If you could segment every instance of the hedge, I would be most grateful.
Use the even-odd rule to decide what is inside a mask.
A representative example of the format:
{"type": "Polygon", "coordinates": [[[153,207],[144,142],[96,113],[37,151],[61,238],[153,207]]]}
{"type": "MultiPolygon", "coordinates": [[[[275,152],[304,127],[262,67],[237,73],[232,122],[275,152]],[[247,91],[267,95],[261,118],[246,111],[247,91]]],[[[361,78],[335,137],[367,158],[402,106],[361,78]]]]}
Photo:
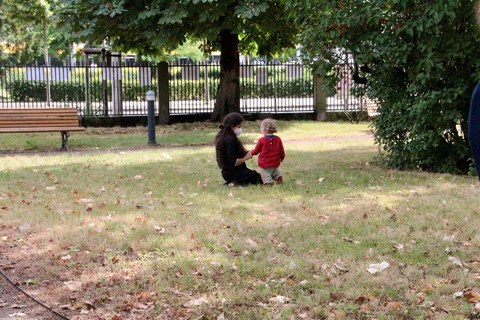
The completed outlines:
{"type": "MultiPolygon", "coordinates": [[[[312,96],[313,92],[313,83],[312,79],[295,79],[276,81],[275,83],[257,84],[254,79],[243,79],[241,82],[241,95],[243,98],[282,97],[301,97],[312,96]]],[[[46,101],[46,86],[44,81],[13,81],[8,89],[13,101],[17,102],[30,101],[46,101]]],[[[174,81],[169,83],[169,90],[170,100],[176,100],[205,99],[205,87],[203,81],[188,81],[176,82],[174,81]]],[[[60,82],[52,82],[50,86],[50,91],[51,101],[85,101],[85,87],[83,83],[60,82]]],[[[155,84],[148,86],[140,86],[135,83],[122,83],[122,93],[124,101],[138,101],[145,100],[146,92],[150,90],[155,91],[155,84]]],[[[91,101],[102,101],[102,81],[90,81],[90,91],[91,101]]],[[[210,79],[209,84],[209,96],[215,98],[219,81],[218,79],[210,79]]],[[[107,91],[108,97],[111,98],[111,85],[107,85],[107,91]]]]}

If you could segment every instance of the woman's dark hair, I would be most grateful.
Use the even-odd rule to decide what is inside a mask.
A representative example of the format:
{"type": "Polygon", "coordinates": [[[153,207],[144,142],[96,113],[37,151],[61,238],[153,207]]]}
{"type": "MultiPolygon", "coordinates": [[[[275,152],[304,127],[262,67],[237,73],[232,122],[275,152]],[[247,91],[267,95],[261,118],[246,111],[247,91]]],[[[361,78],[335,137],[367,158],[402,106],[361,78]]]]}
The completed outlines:
{"type": "Polygon", "coordinates": [[[216,156],[217,163],[220,168],[223,168],[224,163],[223,154],[224,145],[226,136],[232,136],[238,149],[242,151],[243,155],[247,153],[241,142],[234,133],[232,128],[237,126],[244,122],[244,118],[239,113],[233,112],[226,115],[219,127],[219,131],[216,136],[215,140],[216,156]]]}

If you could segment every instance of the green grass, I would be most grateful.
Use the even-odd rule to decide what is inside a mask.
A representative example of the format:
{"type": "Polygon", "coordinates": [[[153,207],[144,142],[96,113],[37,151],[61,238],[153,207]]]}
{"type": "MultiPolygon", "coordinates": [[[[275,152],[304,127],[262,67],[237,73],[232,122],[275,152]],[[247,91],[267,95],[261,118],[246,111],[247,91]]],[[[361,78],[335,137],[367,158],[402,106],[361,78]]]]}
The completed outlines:
{"type": "MultiPolygon", "coordinates": [[[[113,134],[109,142],[104,134],[72,135],[71,139],[105,151],[42,155],[9,154],[2,157],[0,163],[0,217],[3,226],[15,226],[4,243],[15,249],[17,260],[26,260],[38,273],[32,287],[41,290],[47,286],[62,287],[65,280],[80,280],[83,285],[83,292],[55,291],[64,301],[81,300],[94,301],[96,308],[82,319],[115,314],[134,319],[141,314],[144,319],[214,319],[223,314],[226,319],[469,319],[475,316],[474,304],[463,298],[453,298],[454,292],[477,290],[480,271],[478,253],[479,199],[476,178],[421,172],[394,171],[376,164],[377,147],[367,138],[368,124],[300,122],[280,122],[280,134],[284,142],[287,156],[282,168],[286,183],[265,189],[259,186],[225,188],[216,165],[212,141],[217,129],[214,124],[194,124],[163,128],[166,144],[201,144],[193,148],[146,148],[138,150],[115,150],[116,141],[125,140],[125,146],[136,147],[147,142],[144,133],[113,134]],[[389,268],[375,275],[367,273],[368,265],[383,261],[391,263],[389,268]],[[464,264],[462,269],[449,261],[448,256],[458,257],[464,264]],[[288,303],[280,304],[270,300],[278,296],[288,297],[288,303]],[[139,304],[151,306],[147,311],[135,312],[139,304]]],[[[243,138],[250,148],[258,135],[259,122],[246,124],[243,138]]],[[[67,311],[70,316],[79,315],[79,309],[67,311]]],[[[256,169],[256,161],[249,161],[247,165],[256,169]]]]}

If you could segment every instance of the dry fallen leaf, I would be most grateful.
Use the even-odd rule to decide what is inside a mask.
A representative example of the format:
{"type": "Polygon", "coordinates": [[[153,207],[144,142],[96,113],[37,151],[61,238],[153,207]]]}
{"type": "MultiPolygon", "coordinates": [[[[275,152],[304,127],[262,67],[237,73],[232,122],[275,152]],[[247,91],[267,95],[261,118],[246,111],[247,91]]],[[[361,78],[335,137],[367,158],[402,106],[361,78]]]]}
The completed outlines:
{"type": "Polygon", "coordinates": [[[453,256],[449,256],[448,259],[450,261],[455,265],[461,267],[463,267],[463,265],[462,261],[458,258],[453,256]]]}
{"type": "Polygon", "coordinates": [[[305,286],[310,282],[308,280],[303,280],[299,282],[299,285],[301,286],[305,286]]]}
{"type": "Polygon", "coordinates": [[[367,270],[369,273],[374,274],[378,272],[380,272],[388,268],[390,265],[388,262],[384,261],[383,262],[376,264],[370,264],[368,269],[367,270]]]}
{"type": "Polygon", "coordinates": [[[319,214],[318,217],[320,221],[321,224],[324,225],[328,223],[329,221],[329,216],[321,214],[319,214]]]}
{"type": "Polygon", "coordinates": [[[387,310],[396,310],[401,309],[403,305],[401,304],[403,303],[399,302],[395,301],[396,302],[388,302],[386,306],[387,310]]]}
{"type": "Polygon", "coordinates": [[[165,229],[165,228],[158,226],[155,225],[154,227],[155,231],[159,234],[164,234],[166,230],[165,229]]]}
{"type": "Polygon", "coordinates": [[[207,304],[208,303],[208,299],[205,297],[201,297],[199,298],[190,300],[190,301],[183,305],[185,307],[190,307],[199,306],[203,304],[207,304]]]}
{"type": "Polygon", "coordinates": [[[344,266],[344,264],[340,262],[337,262],[332,265],[337,269],[342,272],[347,272],[350,270],[344,266]]]}
{"type": "Polygon", "coordinates": [[[134,218],[134,221],[139,224],[145,224],[146,222],[146,218],[143,216],[138,216],[134,218]]]}
{"type": "Polygon", "coordinates": [[[47,177],[52,183],[57,184],[59,183],[59,179],[53,174],[50,172],[45,172],[45,174],[47,177]]]}
{"type": "Polygon", "coordinates": [[[62,261],[66,261],[71,260],[72,256],[69,254],[62,256],[61,259],[62,261]]]}
{"type": "Polygon", "coordinates": [[[64,286],[69,290],[74,292],[79,291],[80,291],[82,286],[82,282],[78,281],[66,281],[68,282],[64,282],[64,286]]]}
{"type": "Polygon", "coordinates": [[[464,293],[464,297],[471,303],[476,303],[480,302],[480,293],[475,290],[471,290],[469,291],[464,293]]]}
{"type": "Polygon", "coordinates": [[[255,248],[258,247],[258,243],[255,241],[249,238],[246,239],[246,244],[251,247],[255,248]]]}
{"type": "Polygon", "coordinates": [[[13,318],[14,317],[26,317],[27,315],[27,314],[19,312],[17,313],[9,314],[8,316],[13,318]]]}
{"type": "Polygon", "coordinates": [[[279,304],[284,304],[288,302],[289,300],[289,298],[284,296],[278,295],[274,297],[269,299],[269,302],[279,304]]]}
{"type": "Polygon", "coordinates": [[[402,244],[395,244],[397,245],[393,245],[393,248],[396,250],[394,251],[401,252],[404,250],[404,245],[402,244]]]}

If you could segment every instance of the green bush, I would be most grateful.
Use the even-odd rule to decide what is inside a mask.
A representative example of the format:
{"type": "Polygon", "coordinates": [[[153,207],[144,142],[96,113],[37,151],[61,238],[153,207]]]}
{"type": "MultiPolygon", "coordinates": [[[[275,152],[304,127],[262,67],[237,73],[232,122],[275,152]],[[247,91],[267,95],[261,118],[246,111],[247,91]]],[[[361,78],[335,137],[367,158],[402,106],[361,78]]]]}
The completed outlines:
{"type": "MultiPolygon", "coordinates": [[[[296,21],[301,31],[299,37],[305,61],[310,61],[318,73],[327,77],[331,75],[339,77],[339,73],[334,72],[339,64],[347,62],[354,71],[358,71],[357,78],[367,80],[367,94],[379,102],[379,116],[374,119],[375,141],[379,146],[384,160],[389,166],[400,169],[417,169],[453,173],[467,173],[472,163],[467,133],[469,104],[472,92],[478,80],[480,61],[477,57],[480,44],[480,35],[475,19],[476,1],[466,0],[449,1],[433,0],[427,3],[423,0],[401,1],[343,1],[333,0],[305,1],[291,3],[296,10],[296,21]],[[308,9],[301,5],[308,2],[308,9]]],[[[335,82],[339,78],[329,79],[335,82]]]]}
{"type": "MultiPolygon", "coordinates": [[[[42,101],[46,101],[46,84],[42,81],[13,81],[9,89],[12,99],[16,102],[27,101],[25,102],[42,101]]],[[[84,92],[84,86],[76,83],[52,82],[50,86],[50,93],[51,101],[81,101],[85,95],[84,92]]]]}
{"type": "Polygon", "coordinates": [[[241,82],[241,93],[242,97],[247,98],[275,97],[307,97],[313,95],[313,79],[299,79],[285,80],[266,83],[268,84],[257,84],[255,80],[249,79],[241,82]]]}
{"type": "MultiPolygon", "coordinates": [[[[313,93],[313,81],[310,79],[295,79],[272,82],[265,84],[257,84],[254,79],[243,79],[241,82],[241,94],[243,98],[280,97],[300,97],[311,96],[313,93]]],[[[9,89],[12,98],[14,102],[31,101],[46,101],[46,85],[44,81],[13,81],[9,89]]],[[[205,99],[205,86],[204,81],[199,81],[192,80],[188,81],[170,81],[169,86],[169,96],[170,100],[192,100],[197,99],[201,100],[205,99]]],[[[83,82],[52,82],[50,86],[50,91],[51,101],[85,101],[85,86],[83,82]]],[[[150,90],[156,91],[156,85],[155,80],[150,86],[139,86],[136,81],[130,80],[122,83],[122,96],[124,101],[141,101],[145,100],[146,93],[150,90]]],[[[89,91],[90,101],[99,101],[103,100],[103,84],[101,80],[95,79],[90,81],[89,91]]],[[[216,96],[219,79],[209,78],[209,94],[212,99],[216,96]]],[[[107,82],[107,95],[111,100],[112,92],[111,83],[107,82]]]]}
{"type": "MultiPolygon", "coordinates": [[[[125,83],[127,84],[122,84],[122,90],[123,100],[126,101],[144,101],[146,98],[146,93],[151,90],[151,91],[155,91],[156,89],[154,84],[147,86],[139,86],[135,84],[129,83],[125,83]]],[[[111,90],[111,88],[108,89],[111,90]]]]}

